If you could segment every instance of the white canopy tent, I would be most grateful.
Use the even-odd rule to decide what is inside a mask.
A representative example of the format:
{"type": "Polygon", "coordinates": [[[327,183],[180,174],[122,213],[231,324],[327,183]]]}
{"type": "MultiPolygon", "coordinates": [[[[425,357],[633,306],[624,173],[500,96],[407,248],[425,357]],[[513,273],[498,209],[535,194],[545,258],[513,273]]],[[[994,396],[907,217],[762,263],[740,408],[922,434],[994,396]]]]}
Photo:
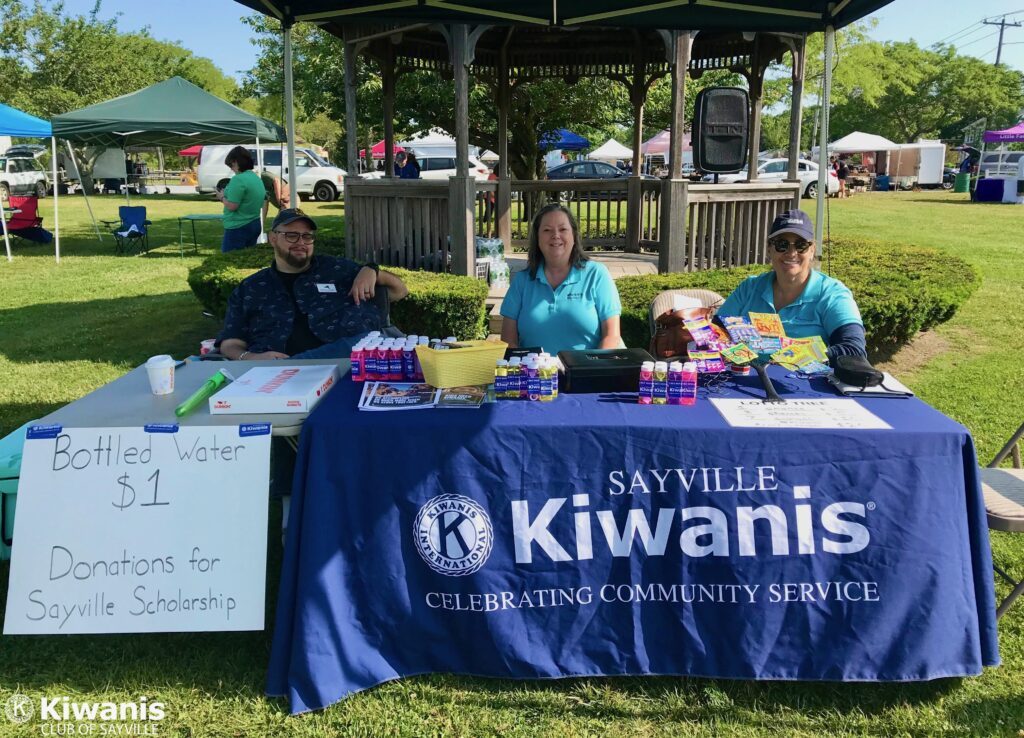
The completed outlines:
{"type": "Polygon", "coordinates": [[[828,149],[830,153],[838,154],[880,151],[892,151],[899,150],[900,145],[878,135],[856,131],[829,144],[828,149]]]}
{"type": "Polygon", "coordinates": [[[588,158],[593,159],[611,162],[633,160],[633,151],[620,143],[611,137],[607,142],[589,154],[588,158]]]}

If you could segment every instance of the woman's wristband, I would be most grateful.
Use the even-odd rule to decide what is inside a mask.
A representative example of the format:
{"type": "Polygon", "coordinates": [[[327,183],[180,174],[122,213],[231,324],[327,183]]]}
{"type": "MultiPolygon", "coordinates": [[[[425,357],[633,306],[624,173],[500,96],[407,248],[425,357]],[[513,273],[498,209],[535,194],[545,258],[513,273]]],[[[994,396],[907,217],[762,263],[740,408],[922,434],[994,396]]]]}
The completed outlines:
{"type": "Polygon", "coordinates": [[[236,360],[243,360],[245,356],[246,356],[251,353],[249,352],[251,351],[245,350],[238,356],[236,360]]]}

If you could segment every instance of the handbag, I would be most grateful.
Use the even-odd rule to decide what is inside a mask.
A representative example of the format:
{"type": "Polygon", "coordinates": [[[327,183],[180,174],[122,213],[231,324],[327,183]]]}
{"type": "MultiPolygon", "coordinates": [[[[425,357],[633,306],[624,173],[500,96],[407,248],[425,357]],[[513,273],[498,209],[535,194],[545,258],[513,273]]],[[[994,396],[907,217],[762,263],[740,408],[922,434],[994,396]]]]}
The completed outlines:
{"type": "Polygon", "coordinates": [[[710,308],[697,307],[678,310],[668,310],[655,319],[655,331],[650,341],[649,353],[657,360],[687,355],[687,345],[693,339],[689,331],[685,326],[684,320],[688,320],[704,318],[709,320],[713,312],[710,308]]]}
{"type": "Polygon", "coordinates": [[[836,358],[834,369],[835,377],[846,384],[861,388],[875,387],[881,385],[884,380],[884,375],[872,366],[866,358],[857,356],[843,355],[836,358]]]}

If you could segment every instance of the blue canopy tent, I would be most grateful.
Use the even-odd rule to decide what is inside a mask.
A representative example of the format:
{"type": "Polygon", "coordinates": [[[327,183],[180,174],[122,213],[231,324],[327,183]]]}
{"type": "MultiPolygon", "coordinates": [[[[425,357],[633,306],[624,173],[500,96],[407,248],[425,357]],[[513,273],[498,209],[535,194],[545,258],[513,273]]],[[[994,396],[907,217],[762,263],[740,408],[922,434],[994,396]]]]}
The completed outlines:
{"type": "MultiPolygon", "coordinates": [[[[60,252],[57,207],[58,188],[57,169],[56,140],[53,135],[51,123],[19,110],[0,103],[0,134],[15,137],[44,138],[51,138],[52,144],[52,157],[54,192],[54,220],[56,259],[59,263],[60,252]]],[[[12,257],[8,230],[5,217],[0,217],[6,248],[7,260],[12,262],[12,257]]]]}
{"type": "Polygon", "coordinates": [[[560,128],[555,131],[543,135],[541,139],[541,149],[546,150],[582,151],[591,147],[589,140],[564,128],[560,128]]]}

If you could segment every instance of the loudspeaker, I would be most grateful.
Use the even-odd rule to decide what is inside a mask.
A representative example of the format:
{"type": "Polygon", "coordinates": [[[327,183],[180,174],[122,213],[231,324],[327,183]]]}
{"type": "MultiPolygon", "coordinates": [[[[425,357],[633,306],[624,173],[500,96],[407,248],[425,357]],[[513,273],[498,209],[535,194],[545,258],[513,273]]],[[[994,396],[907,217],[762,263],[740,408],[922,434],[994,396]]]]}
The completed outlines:
{"type": "Polygon", "coordinates": [[[715,87],[702,89],[696,97],[694,118],[692,128],[692,142],[694,165],[697,169],[707,173],[735,173],[747,167],[747,154],[749,111],[749,99],[746,91],[739,88],[715,87]]]}

